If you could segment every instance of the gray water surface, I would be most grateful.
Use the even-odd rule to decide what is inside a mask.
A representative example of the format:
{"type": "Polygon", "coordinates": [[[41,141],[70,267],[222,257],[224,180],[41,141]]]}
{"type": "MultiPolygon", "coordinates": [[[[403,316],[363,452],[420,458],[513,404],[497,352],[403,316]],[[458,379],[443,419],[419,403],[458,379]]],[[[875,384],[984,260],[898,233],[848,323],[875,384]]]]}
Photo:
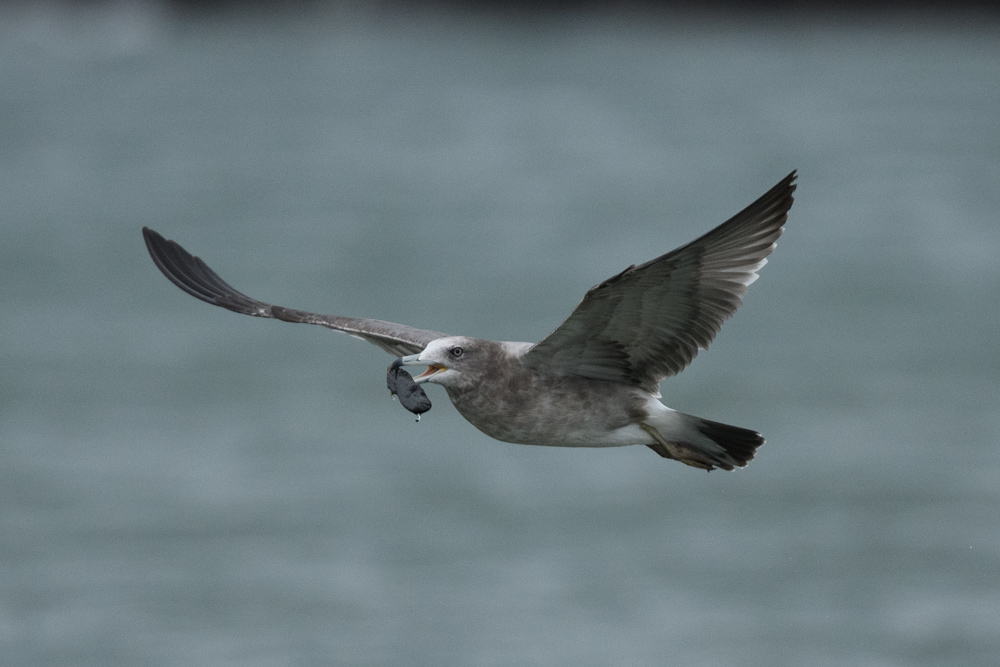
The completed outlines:
{"type": "Polygon", "coordinates": [[[884,19],[797,22],[695,19],[514,21],[444,14],[345,19],[336,13],[251,18],[176,15],[137,4],[113,10],[7,10],[0,31],[0,320],[0,649],[9,665],[994,665],[1000,655],[1000,308],[1000,52],[994,27],[884,19]],[[365,343],[322,329],[243,317],[198,302],[172,286],[153,268],[139,234],[145,224],[182,243],[241,291],[289,307],[385,319],[458,334],[534,342],[556,327],[592,284],[692,239],[741,209],[795,167],[801,183],[785,234],[737,316],[687,371],[663,384],[664,401],[676,409],[760,430],[769,440],[747,470],[707,475],[637,448],[586,451],[527,447],[494,442],[460,419],[438,387],[429,391],[435,407],[418,425],[384,390],[387,355],[365,343]]]}

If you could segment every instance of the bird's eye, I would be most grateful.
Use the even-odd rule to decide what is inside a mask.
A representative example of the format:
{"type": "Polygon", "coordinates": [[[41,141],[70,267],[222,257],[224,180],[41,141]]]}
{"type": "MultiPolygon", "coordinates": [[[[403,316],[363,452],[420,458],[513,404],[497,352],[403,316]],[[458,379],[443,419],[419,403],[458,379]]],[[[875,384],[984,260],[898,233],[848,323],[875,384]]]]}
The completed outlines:
{"type": "Polygon", "coordinates": [[[450,354],[456,359],[462,356],[465,350],[460,346],[456,346],[450,349],[450,354]]]}

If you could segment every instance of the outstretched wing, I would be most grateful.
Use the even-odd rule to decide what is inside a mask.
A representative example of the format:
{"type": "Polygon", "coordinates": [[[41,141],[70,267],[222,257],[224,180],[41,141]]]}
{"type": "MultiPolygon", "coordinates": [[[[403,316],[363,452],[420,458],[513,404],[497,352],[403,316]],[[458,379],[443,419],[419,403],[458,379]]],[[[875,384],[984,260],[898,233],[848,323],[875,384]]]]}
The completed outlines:
{"type": "Polygon", "coordinates": [[[655,394],[660,379],[677,374],[690,364],[700,349],[707,349],[726,319],[732,316],[741,304],[743,296],[774,248],[793,201],[796,173],[792,172],[771,190],[728,221],[694,241],[639,266],[634,266],[590,289],[573,313],[552,333],[530,349],[521,362],[549,373],[581,376],[639,386],[655,394]]]}
{"type": "Polygon", "coordinates": [[[258,301],[243,294],[224,281],[199,258],[193,256],[177,243],[166,239],[155,231],[144,227],[143,234],[147,248],[155,264],[170,281],[189,294],[206,302],[243,314],[291,322],[317,324],[358,337],[376,345],[394,356],[402,356],[419,353],[433,340],[448,335],[443,333],[419,329],[380,320],[323,315],[276,306],[258,301]]]}

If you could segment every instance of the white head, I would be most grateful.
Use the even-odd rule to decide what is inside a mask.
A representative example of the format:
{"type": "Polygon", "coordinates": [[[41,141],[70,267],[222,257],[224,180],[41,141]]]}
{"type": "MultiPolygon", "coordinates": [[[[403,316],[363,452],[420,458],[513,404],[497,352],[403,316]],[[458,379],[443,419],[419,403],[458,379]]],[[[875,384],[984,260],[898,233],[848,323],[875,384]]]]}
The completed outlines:
{"type": "Polygon", "coordinates": [[[466,379],[486,361],[485,357],[489,347],[489,342],[462,336],[450,336],[432,340],[421,353],[402,357],[402,365],[424,365],[429,366],[425,372],[413,378],[418,383],[431,382],[447,386],[456,386],[466,379]]]}

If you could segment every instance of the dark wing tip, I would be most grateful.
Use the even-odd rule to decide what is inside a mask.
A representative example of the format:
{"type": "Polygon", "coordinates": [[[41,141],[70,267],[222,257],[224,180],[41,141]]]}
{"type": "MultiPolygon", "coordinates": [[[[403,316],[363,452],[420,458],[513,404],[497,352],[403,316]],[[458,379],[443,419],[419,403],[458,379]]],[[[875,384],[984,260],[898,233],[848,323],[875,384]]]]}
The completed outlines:
{"type": "Polygon", "coordinates": [[[243,294],[224,281],[199,258],[191,255],[179,244],[164,237],[148,227],[142,227],[142,233],[147,249],[154,263],[167,278],[179,288],[200,300],[244,314],[270,316],[261,310],[270,308],[267,304],[257,301],[243,294]]]}
{"type": "Polygon", "coordinates": [[[797,188],[797,169],[795,169],[778,184],[775,186],[774,190],[782,190],[786,191],[784,195],[790,199],[797,188]]]}
{"type": "Polygon", "coordinates": [[[794,200],[793,194],[797,188],[797,169],[793,171],[749,206],[733,218],[744,218],[770,210],[775,211],[788,212],[794,200]]]}
{"type": "Polygon", "coordinates": [[[794,201],[793,193],[797,190],[797,170],[794,170],[761,198],[770,203],[776,203],[778,208],[787,214],[794,201]]]}
{"type": "MultiPolygon", "coordinates": [[[[752,239],[762,248],[774,243],[781,234],[789,211],[794,201],[793,193],[796,189],[797,169],[793,171],[756,200],[722,224],[690,243],[664,256],[670,257],[690,246],[711,242],[718,244],[734,240],[745,243],[752,239]]],[[[765,258],[773,248],[772,244],[763,254],[765,258]]],[[[749,250],[754,244],[744,246],[749,250]]],[[[654,262],[664,258],[657,258],[654,262]]]]}

